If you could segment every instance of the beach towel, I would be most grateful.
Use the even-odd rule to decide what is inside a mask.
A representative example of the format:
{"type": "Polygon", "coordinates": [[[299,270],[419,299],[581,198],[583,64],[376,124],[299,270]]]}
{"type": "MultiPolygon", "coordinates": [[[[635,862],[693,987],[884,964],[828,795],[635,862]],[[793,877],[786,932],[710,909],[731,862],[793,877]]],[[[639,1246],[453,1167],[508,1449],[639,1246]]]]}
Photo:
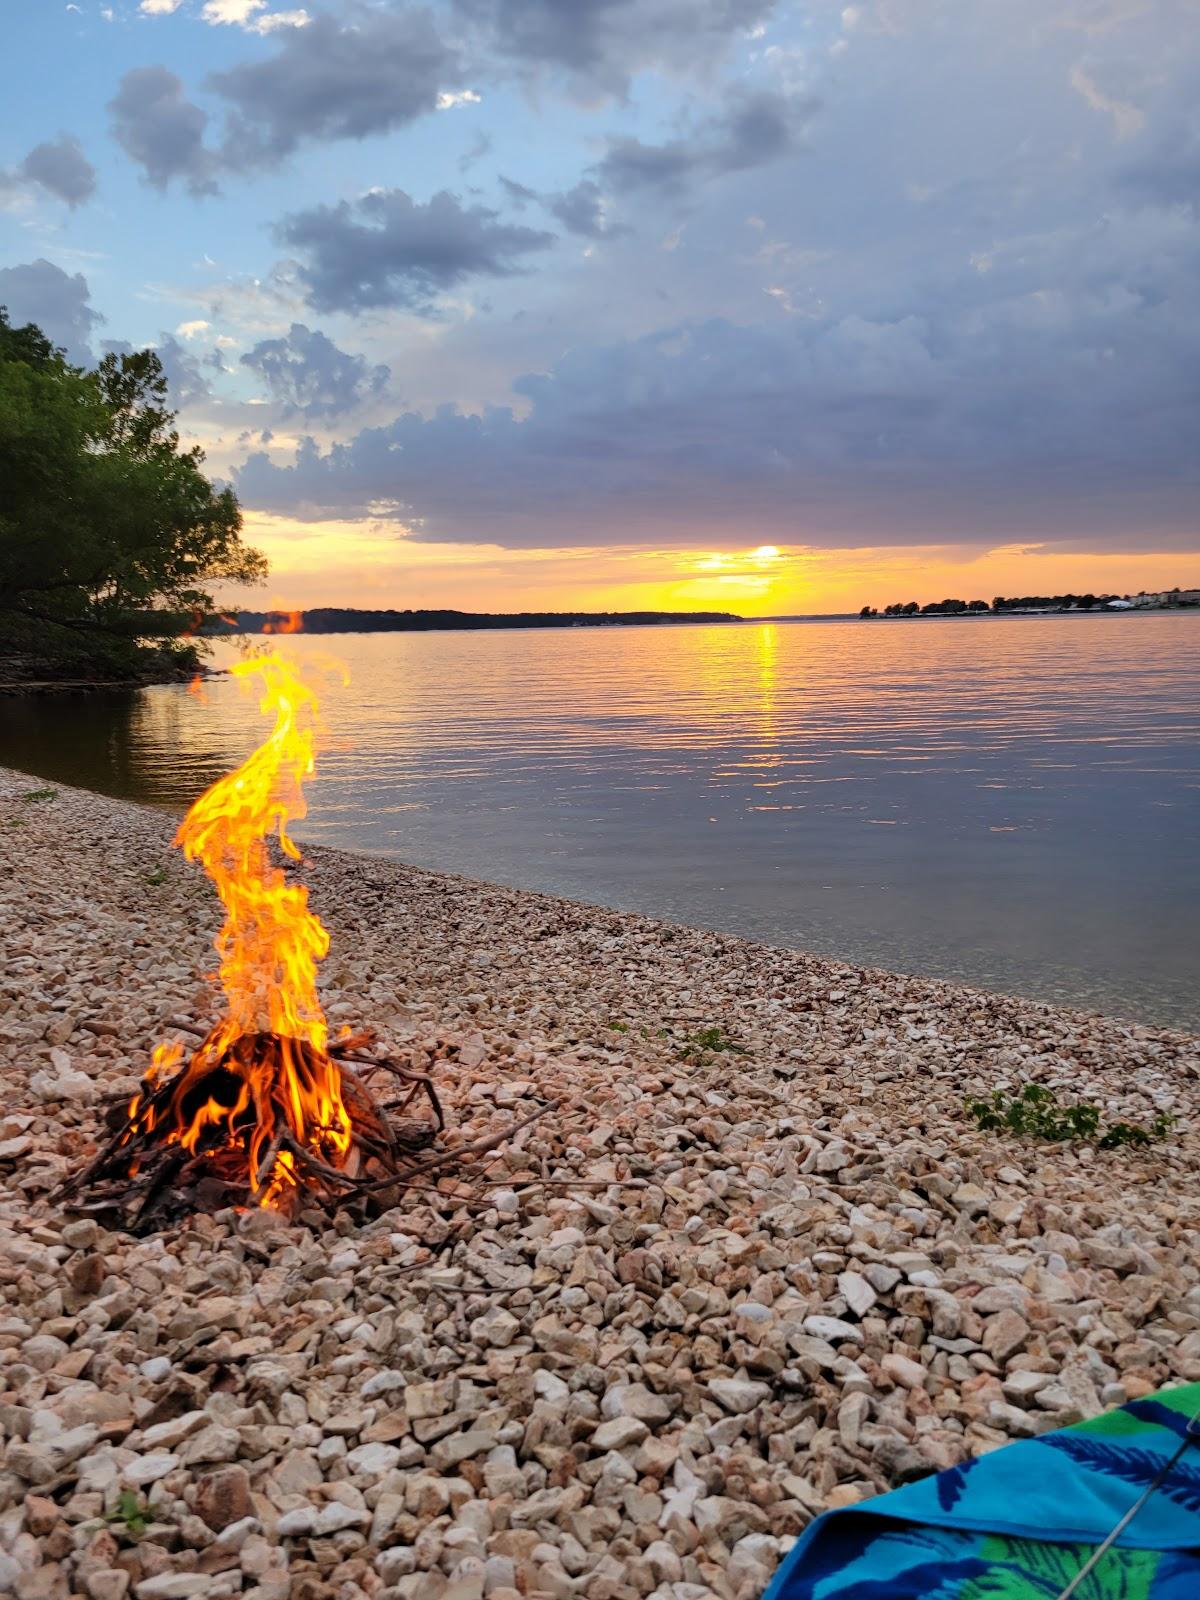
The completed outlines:
{"type": "Polygon", "coordinates": [[[1200,1436],[1193,1441],[1188,1425],[1200,1410],[1200,1383],[1170,1389],[1077,1425],[1013,1444],[868,1501],[823,1515],[807,1528],[778,1570],[763,1600],[1057,1600],[1164,1470],[1165,1476],[1072,1594],[1072,1600],[1200,1600],[1200,1436]]]}

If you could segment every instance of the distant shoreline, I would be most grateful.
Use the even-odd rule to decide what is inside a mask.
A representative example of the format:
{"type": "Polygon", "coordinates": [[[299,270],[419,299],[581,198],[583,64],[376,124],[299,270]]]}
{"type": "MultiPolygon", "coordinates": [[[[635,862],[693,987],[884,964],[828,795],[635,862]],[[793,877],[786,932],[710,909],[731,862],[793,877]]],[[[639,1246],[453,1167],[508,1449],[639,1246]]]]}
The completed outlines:
{"type": "Polygon", "coordinates": [[[303,623],[297,628],[263,627],[271,617],[283,617],[286,613],[242,613],[236,625],[205,631],[201,637],[211,640],[285,632],[311,634],[347,634],[524,631],[560,629],[665,626],[751,626],[769,624],[822,624],[865,620],[893,622],[930,621],[1071,616],[1110,617],[1195,611],[1200,616],[1200,609],[1189,606],[1142,606],[1123,611],[1105,608],[1006,609],[1000,612],[920,613],[862,618],[860,612],[783,614],[764,616],[744,616],[732,613],[561,613],[563,620],[545,621],[539,613],[495,614],[452,613],[458,617],[484,620],[445,622],[426,621],[406,626],[364,625],[357,619],[388,614],[346,612],[353,620],[333,625],[310,625],[311,612],[302,612],[303,623]]]}
{"type": "MultiPolygon", "coordinates": [[[[1072,616],[1087,617],[1126,617],[1142,615],[1183,614],[1193,613],[1200,616],[1200,608],[1188,605],[1172,606],[1163,605],[1122,608],[1099,607],[1091,609],[1073,607],[1030,609],[1009,608],[999,611],[913,613],[907,616],[878,614],[864,617],[857,613],[840,616],[835,620],[895,622],[918,621],[1000,620],[1011,617],[1023,618],[1072,616]]],[[[778,618],[769,620],[804,620],[778,618]]]]}
{"type": "Polygon", "coordinates": [[[240,611],[234,618],[214,618],[202,631],[203,638],[219,638],[250,634],[398,633],[532,629],[739,624],[748,619],[728,612],[666,612],[662,611],[473,613],[449,609],[396,610],[320,607],[300,610],[240,611]]]}
{"type": "Polygon", "coordinates": [[[1171,590],[1122,595],[1066,592],[1053,595],[998,596],[990,603],[981,599],[967,601],[951,598],[922,605],[915,601],[890,603],[882,610],[869,604],[863,606],[856,615],[859,620],[903,620],[914,617],[945,616],[1108,614],[1144,611],[1200,610],[1200,589],[1175,587],[1171,590]]]}
{"type": "Polygon", "coordinates": [[[919,613],[886,616],[882,612],[864,619],[859,612],[845,613],[779,615],[744,618],[746,623],[821,623],[870,621],[889,622],[917,622],[996,620],[1012,617],[1027,619],[1032,618],[1070,616],[1104,618],[1170,614],[1177,615],[1195,614],[1200,617],[1200,608],[1188,606],[1163,606],[1159,607],[1138,607],[1125,610],[1066,608],[1052,609],[1006,609],[999,612],[919,613]]]}

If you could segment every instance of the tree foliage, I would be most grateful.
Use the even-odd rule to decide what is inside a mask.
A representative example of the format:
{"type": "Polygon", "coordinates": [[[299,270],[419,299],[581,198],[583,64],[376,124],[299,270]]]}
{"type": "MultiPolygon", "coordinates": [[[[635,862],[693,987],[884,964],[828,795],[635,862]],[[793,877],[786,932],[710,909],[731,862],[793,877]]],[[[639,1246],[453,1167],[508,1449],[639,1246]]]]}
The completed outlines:
{"type": "Polygon", "coordinates": [[[29,652],[44,661],[135,671],[156,648],[183,653],[177,642],[193,620],[215,610],[210,586],[217,581],[254,582],[266,575],[265,559],[241,540],[241,511],[231,489],[216,489],[202,471],[203,451],[181,447],[160,361],[152,350],[105,356],[94,371],[72,366],[35,325],[15,328],[0,307],[0,652],[29,652]]]}

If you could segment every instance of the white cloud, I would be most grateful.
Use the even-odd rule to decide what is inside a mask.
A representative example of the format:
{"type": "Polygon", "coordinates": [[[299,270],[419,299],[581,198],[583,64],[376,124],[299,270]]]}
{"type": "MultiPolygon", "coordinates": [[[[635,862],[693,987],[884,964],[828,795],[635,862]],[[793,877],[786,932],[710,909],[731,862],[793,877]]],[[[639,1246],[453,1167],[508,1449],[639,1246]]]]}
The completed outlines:
{"type": "Polygon", "coordinates": [[[154,16],[173,14],[179,7],[181,0],[140,0],[139,10],[144,14],[154,16]]]}
{"type": "Polygon", "coordinates": [[[231,25],[264,36],[281,28],[304,27],[310,20],[308,13],[302,9],[278,12],[266,12],[267,0],[206,0],[200,16],[211,25],[231,25]]]}
{"type": "Polygon", "coordinates": [[[307,26],[310,20],[309,14],[302,9],[298,10],[270,13],[249,24],[249,31],[263,36],[284,28],[299,28],[307,26]]]}
{"type": "Polygon", "coordinates": [[[436,102],[438,110],[446,110],[463,104],[480,103],[482,97],[476,92],[470,89],[458,92],[443,92],[439,94],[436,102]]]}
{"type": "Polygon", "coordinates": [[[189,340],[208,330],[210,326],[208,321],[201,319],[181,322],[176,329],[176,334],[185,340],[189,340]]]}

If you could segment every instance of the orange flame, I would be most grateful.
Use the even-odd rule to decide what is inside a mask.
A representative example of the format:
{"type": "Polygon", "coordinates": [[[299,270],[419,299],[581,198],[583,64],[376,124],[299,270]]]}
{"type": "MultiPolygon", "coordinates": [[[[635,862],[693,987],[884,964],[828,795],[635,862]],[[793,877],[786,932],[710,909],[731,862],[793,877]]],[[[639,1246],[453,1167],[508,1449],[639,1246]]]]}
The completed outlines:
{"type": "MultiPolygon", "coordinates": [[[[326,1053],[328,1029],[316,988],[316,966],[328,950],[328,933],[308,905],[307,887],[290,881],[272,856],[269,841],[275,838],[286,857],[300,859],[287,827],[307,813],[302,784],[313,773],[320,712],[316,692],[281,655],[271,652],[248,656],[229,668],[235,678],[261,680],[261,709],[275,716],[273,732],[235,771],[215,783],[190,807],[174,842],[209,874],[226,910],[225,922],[215,941],[228,1011],[175,1081],[169,1104],[175,1121],[166,1138],[194,1154],[205,1133],[224,1124],[230,1145],[247,1142],[247,1184],[265,1206],[278,1203],[282,1189],[297,1183],[294,1158],[276,1140],[282,1134],[331,1165],[340,1165],[351,1145],[351,1120],[342,1099],[340,1071],[326,1053]],[[274,1145],[271,1181],[260,1183],[260,1161],[274,1145]],[[222,1093],[212,1090],[219,1067],[222,1093]]],[[[179,1045],[159,1045],[142,1092],[131,1101],[129,1134],[151,1131],[156,1116],[147,1095],[182,1056],[179,1045]]]]}
{"type": "Polygon", "coordinates": [[[318,918],[309,911],[307,888],[287,882],[283,870],[270,860],[265,839],[274,834],[286,856],[298,861],[300,853],[288,835],[287,825],[307,814],[302,782],[314,772],[318,706],[316,694],[281,656],[271,653],[248,657],[229,668],[235,678],[260,677],[264,691],[259,708],[277,717],[271,735],[237,770],[216,782],[190,809],[175,838],[189,860],[200,862],[213,880],[228,915],[215,944],[221,958],[220,975],[229,1005],[226,1042],[260,1029],[307,1041],[321,1051],[328,1032],[315,988],[316,964],[326,954],[329,938],[318,918]]]}

